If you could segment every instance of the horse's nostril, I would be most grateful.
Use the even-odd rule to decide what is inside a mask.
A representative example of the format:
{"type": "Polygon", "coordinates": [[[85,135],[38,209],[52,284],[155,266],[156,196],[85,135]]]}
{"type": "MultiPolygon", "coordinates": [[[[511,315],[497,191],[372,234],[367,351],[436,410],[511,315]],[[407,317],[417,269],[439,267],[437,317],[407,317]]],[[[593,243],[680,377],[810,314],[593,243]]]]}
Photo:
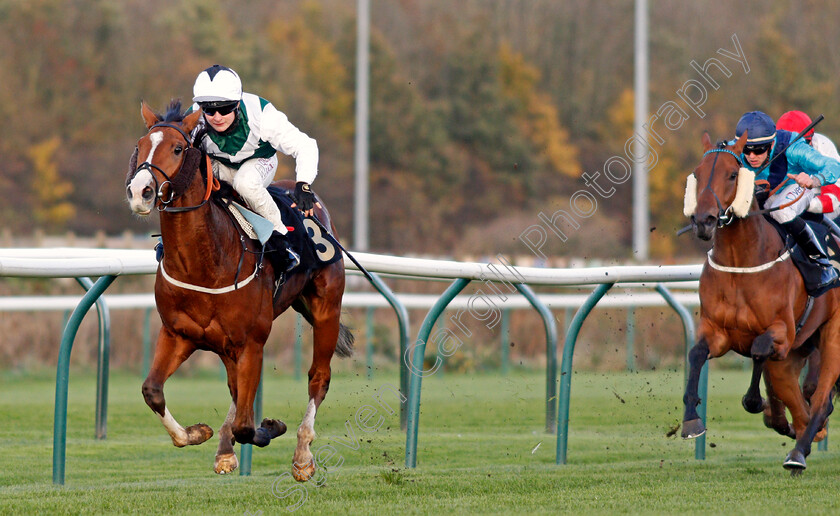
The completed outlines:
{"type": "Polygon", "coordinates": [[[126,188],[126,193],[128,200],[130,200],[132,199],[132,195],[131,188],[129,187],[126,188]]]}
{"type": "Polygon", "coordinates": [[[142,196],[144,200],[148,200],[147,201],[152,199],[154,195],[154,190],[150,187],[145,187],[142,192],[142,196]]]}

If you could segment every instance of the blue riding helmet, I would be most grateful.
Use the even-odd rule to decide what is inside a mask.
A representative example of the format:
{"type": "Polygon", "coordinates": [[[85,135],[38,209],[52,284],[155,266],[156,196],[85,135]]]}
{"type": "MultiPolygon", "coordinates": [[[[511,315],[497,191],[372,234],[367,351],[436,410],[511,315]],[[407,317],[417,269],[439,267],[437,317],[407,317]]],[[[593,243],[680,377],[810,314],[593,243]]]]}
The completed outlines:
{"type": "Polygon", "coordinates": [[[737,123],[736,130],[736,138],[740,138],[746,130],[748,134],[747,145],[757,145],[771,143],[774,141],[776,134],[776,126],[772,118],[760,111],[752,111],[744,114],[737,123]]]}

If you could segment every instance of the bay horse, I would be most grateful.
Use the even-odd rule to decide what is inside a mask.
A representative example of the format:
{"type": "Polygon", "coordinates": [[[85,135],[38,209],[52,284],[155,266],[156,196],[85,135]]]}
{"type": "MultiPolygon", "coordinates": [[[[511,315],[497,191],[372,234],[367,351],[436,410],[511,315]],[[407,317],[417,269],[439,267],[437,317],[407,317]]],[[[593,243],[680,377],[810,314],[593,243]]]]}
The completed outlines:
{"type": "MultiPolygon", "coordinates": [[[[351,356],[354,337],[339,320],[346,275],[341,259],[319,269],[290,274],[275,296],[275,274],[268,259],[261,263],[259,242],[242,237],[223,206],[208,200],[214,181],[208,158],[194,145],[189,136],[203,114],[200,110],[187,115],[182,114],[180,101],[173,101],[163,116],[155,114],[143,101],[140,112],[149,132],[138,141],[132,162],[126,184],[129,207],[136,215],[147,216],[156,208],[160,213],[160,229],[165,252],[156,274],[155,299],[162,323],[151,368],[141,389],[146,403],[159,418],[176,447],[201,444],[213,436],[213,429],[202,423],[183,428],[171,414],[163,393],[163,384],[196,349],[216,352],[225,366],[232,403],[219,433],[220,442],[214,461],[214,472],[225,475],[239,466],[233,447],[234,442],[264,446],[287,430],[280,420],[266,419],[255,429],[253,404],[262,373],[263,349],[275,318],[291,306],[312,325],[314,341],[308,386],[309,402],[298,432],[292,471],[295,480],[308,481],[316,467],[310,446],[315,437],[315,414],[327,394],[331,373],[330,362],[333,355],[351,356]]],[[[336,234],[326,208],[315,208],[316,216],[336,234]]],[[[294,189],[292,181],[279,181],[277,186],[294,189]]]]}
{"type": "MultiPolygon", "coordinates": [[[[701,369],[708,359],[719,357],[731,350],[753,359],[754,365],[750,387],[742,402],[750,412],[760,412],[765,406],[760,397],[759,382],[763,369],[773,389],[772,401],[781,402],[791,413],[796,444],[784,461],[783,466],[795,473],[805,469],[812,442],[825,436],[825,423],[833,408],[830,395],[840,373],[840,294],[836,288],[814,299],[806,317],[808,298],[801,275],[789,258],[790,253],[778,232],[763,216],[753,216],[758,209],[754,194],[754,174],[742,166],[740,156],[747,139],[746,131],[735,144],[713,146],[707,133],[702,136],[703,158],[690,176],[686,188],[685,214],[690,217],[696,237],[714,242],[701,274],[699,290],[701,305],[697,342],[689,352],[689,374],[684,397],[685,408],[682,438],[693,438],[703,434],[706,428],[695,410],[699,403],[698,386],[701,369]],[[808,405],[798,382],[800,372],[809,353],[817,344],[821,355],[818,383],[808,405]]],[[[774,413],[775,425],[787,424],[783,411],[777,403],[774,413]]]]}

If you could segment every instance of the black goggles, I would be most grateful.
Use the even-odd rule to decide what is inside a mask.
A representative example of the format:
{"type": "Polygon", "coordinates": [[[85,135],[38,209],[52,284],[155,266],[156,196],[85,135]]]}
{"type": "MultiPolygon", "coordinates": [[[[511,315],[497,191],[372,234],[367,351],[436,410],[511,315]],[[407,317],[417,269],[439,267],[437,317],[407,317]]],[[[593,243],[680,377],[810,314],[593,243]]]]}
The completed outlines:
{"type": "Polygon", "coordinates": [[[204,113],[209,116],[213,116],[217,113],[223,116],[227,115],[233,112],[238,108],[239,104],[238,101],[234,103],[224,104],[217,104],[213,103],[199,104],[204,113]]]}
{"type": "Polygon", "coordinates": [[[769,151],[772,145],[773,144],[761,144],[759,145],[748,145],[743,148],[743,153],[745,156],[751,154],[760,155],[765,153],[769,151]]]}

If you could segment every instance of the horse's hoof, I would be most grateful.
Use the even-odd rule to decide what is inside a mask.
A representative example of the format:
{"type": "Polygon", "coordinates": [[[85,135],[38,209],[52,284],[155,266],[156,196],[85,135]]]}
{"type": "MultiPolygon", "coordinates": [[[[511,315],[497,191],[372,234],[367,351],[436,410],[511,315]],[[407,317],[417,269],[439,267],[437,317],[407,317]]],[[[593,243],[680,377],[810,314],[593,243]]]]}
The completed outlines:
{"type": "Polygon", "coordinates": [[[285,423],[279,420],[265,418],[261,423],[260,427],[267,431],[271,439],[278,437],[286,433],[287,427],[285,423]]]}
{"type": "Polygon", "coordinates": [[[210,426],[200,423],[186,428],[188,439],[188,445],[196,445],[204,443],[214,435],[213,429],[210,426]]]}
{"type": "Polygon", "coordinates": [[[826,438],[827,436],[827,429],[824,427],[818,431],[813,440],[813,442],[819,442],[826,438]]]}
{"type": "Polygon", "coordinates": [[[292,475],[296,481],[305,482],[309,480],[315,472],[316,465],[313,457],[308,463],[302,466],[295,462],[293,462],[292,475]]]}
{"type": "Polygon", "coordinates": [[[806,463],[804,454],[800,451],[794,448],[787,456],[783,464],[784,468],[792,471],[797,470],[801,473],[802,470],[806,469],[806,463]]]}
{"type": "Polygon", "coordinates": [[[214,472],[221,475],[233,472],[238,466],[238,460],[234,452],[229,454],[217,455],[215,459],[214,472]]]}
{"type": "Polygon", "coordinates": [[[702,435],[707,431],[702,420],[698,418],[692,420],[683,422],[681,435],[683,439],[690,439],[698,437],[702,435]]]}
{"type": "Polygon", "coordinates": [[[756,398],[749,398],[746,394],[742,398],[742,405],[745,410],[749,413],[753,414],[757,414],[763,412],[767,405],[766,400],[760,397],[756,398]]]}

